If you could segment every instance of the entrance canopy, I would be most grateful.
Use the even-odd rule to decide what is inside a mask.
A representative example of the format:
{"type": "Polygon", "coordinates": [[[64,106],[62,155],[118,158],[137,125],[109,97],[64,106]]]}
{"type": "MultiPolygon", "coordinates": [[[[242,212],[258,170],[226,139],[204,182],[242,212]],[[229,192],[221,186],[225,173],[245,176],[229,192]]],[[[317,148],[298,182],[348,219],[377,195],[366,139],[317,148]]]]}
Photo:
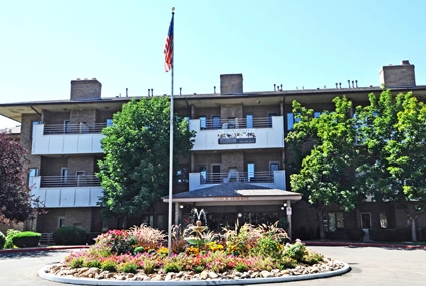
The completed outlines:
{"type": "MultiPolygon", "coordinates": [[[[191,204],[198,206],[211,206],[242,205],[282,205],[284,201],[296,201],[302,199],[302,194],[278,189],[273,189],[252,184],[236,182],[230,182],[201,189],[175,194],[172,198],[172,202],[176,203],[191,204]]],[[[169,203],[169,197],[167,196],[162,197],[163,202],[169,203]]]]}

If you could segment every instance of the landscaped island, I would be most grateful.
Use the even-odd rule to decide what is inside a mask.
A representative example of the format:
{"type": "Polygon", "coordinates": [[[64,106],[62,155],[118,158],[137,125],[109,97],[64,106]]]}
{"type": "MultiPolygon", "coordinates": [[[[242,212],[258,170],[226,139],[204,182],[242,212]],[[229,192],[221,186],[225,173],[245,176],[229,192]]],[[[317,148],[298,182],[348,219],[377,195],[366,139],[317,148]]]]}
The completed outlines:
{"type": "Polygon", "coordinates": [[[206,231],[200,232],[198,228],[190,226],[181,233],[179,226],[173,227],[172,240],[172,254],[168,256],[168,248],[164,246],[165,235],[162,231],[143,225],[125,230],[112,230],[97,237],[94,245],[87,249],[69,254],[62,263],[45,268],[43,273],[48,273],[56,276],[63,277],[102,279],[110,279],[124,281],[174,281],[248,279],[279,277],[307,274],[315,274],[342,269],[346,265],[341,262],[334,261],[308,249],[300,240],[290,243],[286,232],[275,225],[260,225],[256,227],[246,224],[233,230],[225,229],[221,235],[206,231]]]}

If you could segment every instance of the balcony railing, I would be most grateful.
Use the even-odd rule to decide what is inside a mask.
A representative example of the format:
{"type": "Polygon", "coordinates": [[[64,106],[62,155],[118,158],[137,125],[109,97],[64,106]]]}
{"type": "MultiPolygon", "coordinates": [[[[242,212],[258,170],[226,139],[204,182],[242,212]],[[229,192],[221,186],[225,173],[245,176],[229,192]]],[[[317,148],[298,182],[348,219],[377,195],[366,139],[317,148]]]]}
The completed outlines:
{"type": "Polygon", "coordinates": [[[102,129],[106,127],[108,125],[105,123],[81,123],[79,124],[46,124],[44,127],[44,134],[46,135],[57,134],[83,134],[88,133],[86,134],[95,133],[101,133],[102,129]]]}
{"type": "Polygon", "coordinates": [[[200,120],[200,129],[236,129],[259,128],[268,128],[272,127],[272,118],[268,117],[262,118],[255,118],[249,119],[245,118],[223,119],[218,118],[214,119],[204,120],[200,120]]]}
{"type": "Polygon", "coordinates": [[[274,176],[272,172],[266,171],[262,171],[260,172],[238,172],[234,174],[228,173],[207,173],[203,174],[201,171],[200,182],[202,184],[215,184],[231,182],[255,183],[274,183],[274,176]]]}
{"type": "Polygon", "coordinates": [[[40,188],[48,188],[69,187],[95,187],[100,186],[100,182],[95,176],[91,175],[81,175],[77,176],[41,176],[40,188]]]}

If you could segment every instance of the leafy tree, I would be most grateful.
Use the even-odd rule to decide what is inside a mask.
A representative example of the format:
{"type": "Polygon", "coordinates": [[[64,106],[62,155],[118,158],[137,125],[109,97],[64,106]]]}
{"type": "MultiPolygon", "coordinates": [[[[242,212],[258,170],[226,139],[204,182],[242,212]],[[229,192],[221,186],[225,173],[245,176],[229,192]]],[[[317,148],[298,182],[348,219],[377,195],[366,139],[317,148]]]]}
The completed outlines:
{"type": "Polygon", "coordinates": [[[425,211],[426,191],[426,146],[425,142],[426,134],[426,107],[424,103],[419,101],[410,93],[399,93],[394,100],[390,90],[384,90],[378,98],[373,94],[369,94],[370,106],[358,107],[356,112],[361,132],[362,144],[366,149],[364,164],[357,169],[360,186],[377,201],[387,201],[403,207],[411,223],[412,231],[412,240],[416,241],[416,217],[425,211]]]}
{"type": "MultiPolygon", "coordinates": [[[[104,138],[101,142],[105,157],[97,162],[100,170],[97,175],[101,180],[101,184],[104,190],[104,194],[100,201],[105,216],[113,215],[119,217],[123,217],[139,215],[145,210],[147,210],[163,196],[168,193],[169,186],[170,102],[167,97],[153,97],[134,100],[124,105],[122,111],[114,114],[113,125],[103,129],[104,138]]],[[[193,138],[195,134],[188,129],[188,121],[182,118],[174,117],[174,134],[173,145],[175,166],[178,157],[188,155],[193,145],[193,138]]]]}
{"type": "Polygon", "coordinates": [[[302,159],[299,172],[293,173],[290,177],[290,183],[293,191],[301,192],[310,204],[314,206],[317,212],[320,230],[320,238],[324,239],[323,219],[328,206],[334,203],[341,205],[346,210],[353,209],[361,196],[353,184],[353,178],[350,171],[357,157],[357,152],[355,148],[355,135],[354,120],[348,117],[352,104],[346,97],[334,98],[335,110],[323,112],[319,117],[313,117],[314,111],[303,107],[297,102],[293,101],[293,111],[298,122],[294,126],[294,130],[287,135],[286,141],[293,145],[293,149],[298,149],[302,159]],[[299,151],[305,148],[305,152],[299,151]]]}
{"type": "Polygon", "coordinates": [[[37,207],[38,205],[38,201],[33,199],[30,194],[30,190],[27,183],[26,178],[25,166],[27,162],[27,151],[20,143],[4,133],[0,133],[0,223],[7,224],[21,222],[33,217],[34,213],[32,206],[37,207]]]}

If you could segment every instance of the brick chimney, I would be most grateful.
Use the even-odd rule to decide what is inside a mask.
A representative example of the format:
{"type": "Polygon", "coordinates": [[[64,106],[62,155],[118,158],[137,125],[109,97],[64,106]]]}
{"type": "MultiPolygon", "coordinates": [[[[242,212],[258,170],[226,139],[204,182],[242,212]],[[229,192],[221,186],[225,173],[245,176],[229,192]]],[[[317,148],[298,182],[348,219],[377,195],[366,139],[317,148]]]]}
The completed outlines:
{"type": "Polygon", "coordinates": [[[242,94],[243,92],[243,78],[242,74],[224,74],[220,75],[220,93],[223,94],[242,94]]]}
{"type": "Polygon", "coordinates": [[[412,87],[416,86],[415,79],[415,72],[414,70],[415,66],[410,64],[408,60],[403,60],[400,65],[395,65],[383,66],[379,73],[380,77],[380,82],[382,86],[383,84],[386,88],[399,87],[412,87]]]}
{"type": "Polygon", "coordinates": [[[73,100],[96,99],[102,98],[101,97],[101,89],[102,85],[96,78],[88,79],[87,78],[83,79],[77,78],[76,80],[72,80],[71,83],[71,92],[70,99],[73,100]]]}

